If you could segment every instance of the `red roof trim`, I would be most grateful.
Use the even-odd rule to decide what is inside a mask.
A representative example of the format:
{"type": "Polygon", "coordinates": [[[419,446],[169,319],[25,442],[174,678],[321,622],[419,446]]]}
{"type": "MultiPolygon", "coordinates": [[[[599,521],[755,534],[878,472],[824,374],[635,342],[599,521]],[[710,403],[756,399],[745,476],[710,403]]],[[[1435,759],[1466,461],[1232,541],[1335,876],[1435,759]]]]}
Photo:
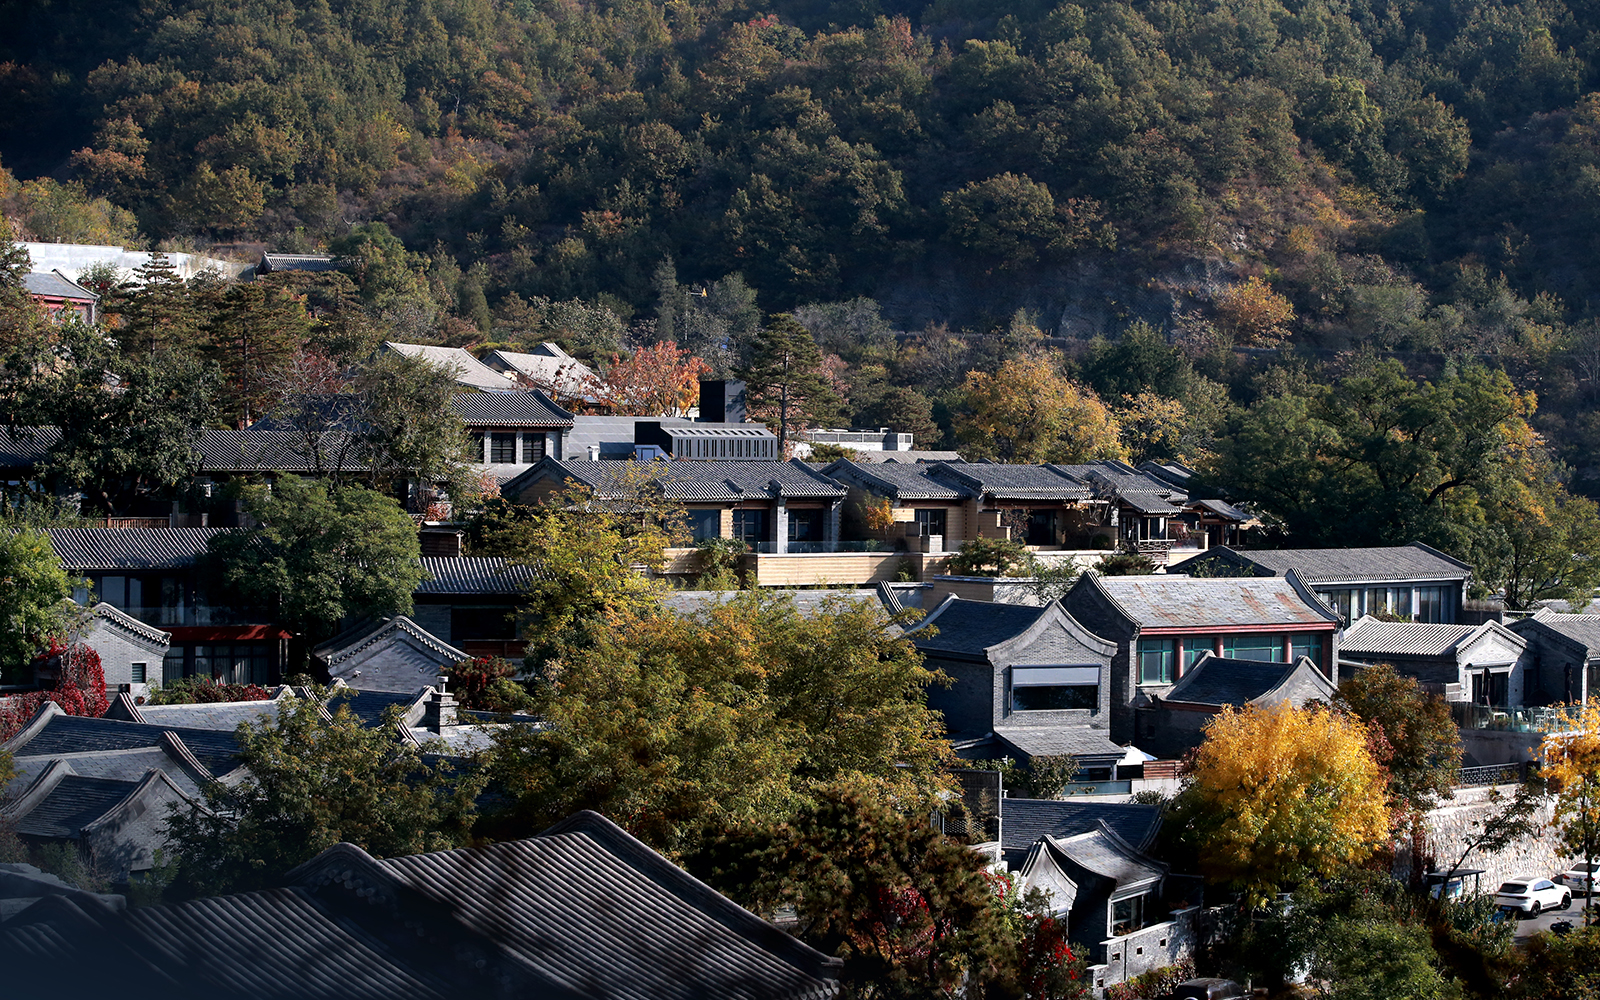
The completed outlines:
{"type": "Polygon", "coordinates": [[[228,641],[236,642],[291,638],[292,634],[278,627],[270,625],[245,625],[228,627],[170,627],[166,629],[171,635],[171,645],[179,645],[187,643],[228,641]]]}
{"type": "Polygon", "coordinates": [[[1315,631],[1333,633],[1337,627],[1333,622],[1307,622],[1300,623],[1218,626],[1195,626],[1144,628],[1139,631],[1140,636],[1153,635],[1205,635],[1259,633],[1279,633],[1315,631]]]}

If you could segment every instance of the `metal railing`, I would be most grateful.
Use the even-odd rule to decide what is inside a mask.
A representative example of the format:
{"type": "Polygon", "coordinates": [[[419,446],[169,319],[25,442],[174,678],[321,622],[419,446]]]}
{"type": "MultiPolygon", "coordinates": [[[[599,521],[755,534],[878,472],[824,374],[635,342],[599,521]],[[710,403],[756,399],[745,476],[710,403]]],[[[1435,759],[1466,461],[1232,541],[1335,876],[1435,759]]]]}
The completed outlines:
{"type": "Polygon", "coordinates": [[[1521,707],[1482,705],[1467,702],[1455,702],[1450,704],[1453,718],[1459,728],[1470,729],[1541,733],[1554,732],[1563,730],[1560,709],[1549,706],[1521,707]]]}
{"type": "Polygon", "coordinates": [[[1519,783],[1526,780],[1529,763],[1525,762],[1512,763],[1466,768],[1462,768],[1455,783],[1456,787],[1477,787],[1494,785],[1519,783]]]}
{"type": "MultiPolygon", "coordinates": [[[[876,553],[887,554],[894,551],[893,545],[880,540],[870,539],[863,541],[790,541],[786,543],[784,554],[876,553]]],[[[772,554],[776,552],[776,543],[770,542],[750,543],[750,551],[762,554],[772,554]]]]}

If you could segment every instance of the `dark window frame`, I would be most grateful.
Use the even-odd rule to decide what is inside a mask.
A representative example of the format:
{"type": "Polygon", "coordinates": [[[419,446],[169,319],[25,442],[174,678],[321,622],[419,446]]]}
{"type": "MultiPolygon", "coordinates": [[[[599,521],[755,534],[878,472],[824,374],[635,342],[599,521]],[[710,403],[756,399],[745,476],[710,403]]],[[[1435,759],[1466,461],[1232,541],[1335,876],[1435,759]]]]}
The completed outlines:
{"type": "Polygon", "coordinates": [[[516,464],[517,460],[518,435],[514,432],[493,432],[490,437],[490,464],[516,464]]]}

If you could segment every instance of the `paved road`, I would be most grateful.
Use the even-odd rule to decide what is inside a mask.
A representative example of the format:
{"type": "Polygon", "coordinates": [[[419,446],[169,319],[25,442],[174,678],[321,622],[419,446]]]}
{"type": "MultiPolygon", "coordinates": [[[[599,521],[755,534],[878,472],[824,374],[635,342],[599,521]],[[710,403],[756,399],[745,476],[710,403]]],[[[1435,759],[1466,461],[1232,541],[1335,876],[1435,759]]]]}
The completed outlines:
{"type": "MultiPolygon", "coordinates": [[[[1581,896],[1573,899],[1571,905],[1565,910],[1548,910],[1541,913],[1538,917],[1518,919],[1514,940],[1523,941],[1541,931],[1548,931],[1552,924],[1564,920],[1569,922],[1576,928],[1583,926],[1583,910],[1585,899],[1581,896]]],[[[1593,916],[1595,923],[1600,923],[1600,898],[1595,898],[1593,916]]]]}

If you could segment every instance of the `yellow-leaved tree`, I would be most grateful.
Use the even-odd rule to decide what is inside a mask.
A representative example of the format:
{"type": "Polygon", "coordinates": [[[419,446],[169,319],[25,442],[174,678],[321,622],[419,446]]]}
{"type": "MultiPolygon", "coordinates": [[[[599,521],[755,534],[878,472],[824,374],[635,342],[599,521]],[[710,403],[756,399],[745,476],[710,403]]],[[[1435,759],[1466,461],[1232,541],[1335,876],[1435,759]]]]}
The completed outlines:
{"type": "Polygon", "coordinates": [[[1252,905],[1264,905],[1276,893],[1366,858],[1386,838],[1389,828],[1383,773],[1369,752],[1366,727],[1357,720],[1322,707],[1299,708],[1283,703],[1269,708],[1247,707],[1240,712],[1227,708],[1208,724],[1185,793],[1200,853],[1201,872],[1213,881],[1230,883],[1244,891],[1252,905]]]}
{"type": "Polygon", "coordinates": [[[956,424],[963,457],[1021,463],[1057,462],[1079,463],[1098,458],[1126,458],[1118,424],[1109,409],[1093,390],[1066,378],[1055,355],[1041,353],[1009,359],[995,373],[969,372],[963,387],[967,412],[956,424]]]}
{"type": "MultiPolygon", "coordinates": [[[[1547,790],[1555,796],[1554,825],[1563,845],[1571,855],[1581,858],[1592,867],[1600,851],[1600,706],[1592,700],[1563,710],[1557,732],[1548,733],[1541,742],[1540,753],[1544,762],[1541,769],[1547,790]]],[[[1586,924],[1590,919],[1590,907],[1585,905],[1586,924]]]]}

